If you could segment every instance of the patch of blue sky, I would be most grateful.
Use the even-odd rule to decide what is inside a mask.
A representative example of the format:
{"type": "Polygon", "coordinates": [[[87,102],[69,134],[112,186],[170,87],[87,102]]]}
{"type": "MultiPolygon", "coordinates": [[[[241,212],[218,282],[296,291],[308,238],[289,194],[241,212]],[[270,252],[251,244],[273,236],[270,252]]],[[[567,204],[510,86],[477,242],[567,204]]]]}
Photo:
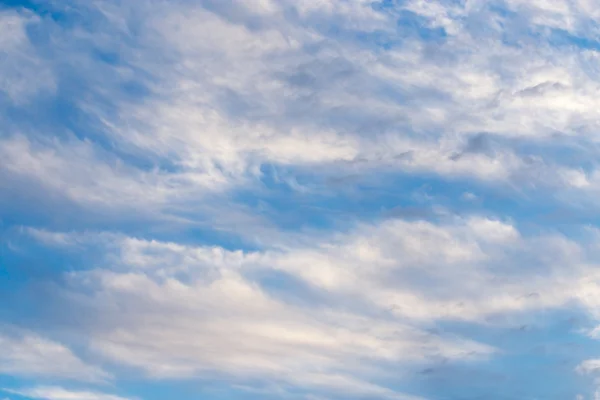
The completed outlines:
{"type": "MultiPolygon", "coordinates": [[[[588,37],[578,36],[565,30],[561,29],[551,29],[548,40],[550,45],[555,47],[568,46],[573,46],[579,49],[586,50],[594,50],[596,51],[600,50],[600,41],[596,38],[592,37],[588,37]]],[[[598,25],[591,28],[597,29],[598,25]]]]}
{"type": "Polygon", "coordinates": [[[408,10],[402,10],[397,21],[399,31],[398,34],[402,37],[409,37],[415,35],[420,39],[428,42],[429,43],[434,43],[438,41],[441,41],[447,37],[447,33],[443,27],[429,27],[429,21],[425,18],[408,10]]]}
{"type": "Polygon", "coordinates": [[[67,4],[59,1],[51,0],[47,1],[43,0],[1,0],[0,6],[21,10],[26,10],[34,13],[42,18],[48,18],[64,30],[72,30],[76,28],[86,30],[92,30],[100,28],[108,28],[106,16],[100,10],[89,3],[85,2],[72,1],[67,4]]]}
{"type": "Polygon", "coordinates": [[[495,347],[498,352],[488,360],[474,365],[457,365],[451,362],[443,362],[429,367],[423,371],[423,384],[426,391],[436,398],[475,398],[492,394],[497,399],[528,398],[560,399],[567,398],[574,398],[579,394],[589,395],[594,393],[594,386],[582,375],[572,375],[572,371],[576,369],[582,358],[600,353],[598,341],[585,336],[580,333],[592,327],[593,323],[582,309],[566,308],[549,311],[534,311],[508,319],[499,316],[495,319],[490,319],[490,325],[450,322],[442,322],[435,325],[438,332],[451,332],[458,335],[468,331],[472,338],[495,347]]]}
{"type": "Polygon", "coordinates": [[[466,216],[474,214],[493,216],[515,223],[525,232],[535,232],[550,229],[574,233],[582,223],[599,227],[600,221],[591,210],[572,204],[566,204],[560,199],[549,195],[551,188],[545,194],[536,188],[528,187],[529,181],[516,186],[506,184],[498,186],[487,182],[479,182],[464,178],[445,179],[431,174],[366,171],[341,170],[334,173],[316,176],[301,169],[288,169],[274,166],[263,168],[262,182],[265,190],[240,190],[233,194],[233,199],[269,216],[282,228],[291,231],[298,229],[332,229],[351,228],[356,221],[383,220],[390,218],[437,221],[443,220],[447,215],[459,215],[466,216]]]}

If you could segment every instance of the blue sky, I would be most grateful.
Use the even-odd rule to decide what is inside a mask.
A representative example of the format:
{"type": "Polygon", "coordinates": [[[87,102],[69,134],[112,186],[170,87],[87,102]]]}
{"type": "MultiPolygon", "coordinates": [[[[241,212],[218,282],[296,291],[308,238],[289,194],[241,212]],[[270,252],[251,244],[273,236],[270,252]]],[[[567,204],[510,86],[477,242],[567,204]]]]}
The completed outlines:
{"type": "Polygon", "coordinates": [[[416,400],[600,400],[600,145],[600,8],[592,0],[385,0],[228,0],[0,0],[0,400],[161,400],[165,399],[416,400]]]}

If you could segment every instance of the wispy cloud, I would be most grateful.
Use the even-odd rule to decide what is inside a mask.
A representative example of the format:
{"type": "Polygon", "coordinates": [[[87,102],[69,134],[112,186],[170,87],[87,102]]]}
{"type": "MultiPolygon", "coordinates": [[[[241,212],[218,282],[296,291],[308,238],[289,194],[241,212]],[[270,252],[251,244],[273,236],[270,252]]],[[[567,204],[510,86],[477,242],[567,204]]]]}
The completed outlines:
{"type": "Polygon", "coordinates": [[[55,386],[41,386],[39,387],[20,389],[1,389],[5,392],[32,399],[53,400],[128,400],[127,398],[111,395],[96,392],[82,391],[73,391],[55,386]]]}
{"type": "MultiPolygon", "coordinates": [[[[8,96],[8,100],[19,105],[24,105],[40,91],[53,92],[56,87],[55,79],[50,67],[36,53],[27,36],[27,25],[39,22],[39,17],[27,12],[0,11],[0,69],[2,73],[0,80],[0,90],[4,96],[8,96]]],[[[6,101],[0,97],[0,102],[6,101]]]]}
{"type": "MultiPolygon", "coordinates": [[[[114,361],[134,366],[154,377],[177,378],[223,373],[244,380],[270,378],[288,385],[346,391],[347,395],[374,394],[394,398],[400,396],[392,390],[368,384],[361,375],[386,375],[383,365],[394,365],[398,373],[403,368],[444,359],[475,360],[487,357],[495,351],[492,347],[463,338],[432,334],[405,319],[416,317],[412,314],[385,315],[390,304],[379,304],[378,293],[386,289],[378,282],[383,276],[367,276],[378,272],[377,263],[391,273],[395,267],[378,252],[382,249],[370,248],[366,243],[349,252],[362,238],[352,239],[331,250],[298,249],[283,253],[278,251],[252,252],[229,251],[216,247],[193,247],[170,243],[115,236],[111,244],[101,239],[97,244],[109,252],[106,260],[113,263],[113,270],[98,269],[90,272],[75,273],[71,278],[72,288],[80,293],[70,295],[74,306],[96,313],[94,319],[101,322],[102,329],[90,336],[92,350],[114,361]],[[331,298],[317,308],[318,303],[295,304],[294,293],[300,286],[288,286],[290,298],[278,296],[277,280],[286,276],[288,284],[304,282],[316,292],[327,289],[331,298]],[[354,308],[336,306],[349,296],[357,296],[354,308]],[[102,305],[116,303],[124,305],[122,312],[102,305]],[[352,293],[362,289],[362,295],[352,293]]],[[[510,233],[489,235],[491,241],[510,240],[510,233]]],[[[429,315],[416,318],[437,318],[432,304],[429,315]]],[[[471,258],[468,254],[456,254],[459,259],[471,258]]]]}
{"type": "Polygon", "coordinates": [[[41,337],[33,333],[20,331],[13,328],[0,333],[0,346],[3,350],[0,354],[0,373],[4,374],[38,378],[53,378],[93,382],[102,382],[111,379],[111,375],[100,368],[86,363],[76,356],[70,349],[59,343],[41,337]]]}

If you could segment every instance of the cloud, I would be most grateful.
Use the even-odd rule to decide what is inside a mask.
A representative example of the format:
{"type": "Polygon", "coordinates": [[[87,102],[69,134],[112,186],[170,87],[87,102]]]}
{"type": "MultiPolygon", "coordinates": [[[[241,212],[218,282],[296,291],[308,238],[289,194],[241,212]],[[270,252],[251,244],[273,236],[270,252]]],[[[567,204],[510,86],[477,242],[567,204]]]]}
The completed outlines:
{"type": "Polygon", "coordinates": [[[22,332],[16,331],[10,334],[11,329],[4,333],[0,333],[0,346],[3,350],[0,354],[0,373],[7,375],[40,378],[68,379],[89,382],[101,382],[111,379],[111,375],[100,368],[86,363],[80,359],[68,348],[59,343],[44,338],[30,332],[22,332]]]}
{"type": "MultiPolygon", "coordinates": [[[[386,244],[376,248],[377,237],[368,233],[375,242],[370,246],[361,235],[347,237],[315,249],[268,250],[253,252],[229,251],[219,247],[199,247],[120,236],[99,236],[95,244],[107,254],[103,264],[112,263],[111,269],[100,268],[89,272],[72,272],[70,279],[69,302],[89,315],[102,327],[89,333],[91,350],[113,362],[135,367],[155,378],[185,378],[223,375],[238,383],[265,379],[294,387],[305,387],[354,396],[373,395],[389,398],[403,398],[402,394],[375,382],[393,378],[385,371],[392,366],[396,374],[430,363],[445,360],[472,362],[490,357],[496,350],[492,347],[463,337],[428,332],[422,320],[443,318],[435,309],[440,304],[428,304],[426,296],[414,309],[426,314],[403,313],[389,308],[393,305],[380,297],[382,293],[391,293],[383,282],[388,274],[398,273],[409,266],[393,265],[386,244]],[[298,302],[293,299],[303,280],[316,297],[298,302]],[[288,281],[287,297],[277,290],[277,278],[288,281]],[[352,307],[339,307],[351,298],[355,299],[352,307]],[[123,305],[116,309],[109,304],[123,305]]],[[[423,225],[406,223],[405,229],[425,229],[424,235],[438,236],[441,255],[458,263],[480,257],[475,248],[456,248],[456,242],[443,249],[448,234],[423,225]]],[[[506,243],[506,236],[485,232],[488,241],[506,243]]],[[[385,225],[374,229],[389,237],[391,227],[385,225]]],[[[64,233],[61,240],[44,242],[61,246],[65,241],[64,233]]],[[[94,237],[89,235],[81,239],[94,246],[94,237]]],[[[404,233],[398,232],[395,245],[400,246],[404,233]]],[[[396,287],[395,294],[410,294],[400,288],[396,287]]],[[[423,254],[416,250],[412,257],[422,258],[423,254]]],[[[423,258],[420,263],[424,269],[429,263],[423,258]]],[[[437,254],[428,259],[433,263],[437,254]]]]}
{"type": "Polygon", "coordinates": [[[501,350],[461,335],[433,333],[428,328],[438,323],[460,321],[485,325],[503,323],[498,317],[515,318],[535,311],[560,309],[575,301],[596,319],[597,275],[594,271],[594,233],[578,243],[556,234],[523,235],[513,224],[473,215],[437,223],[391,219],[375,225],[362,224],[346,234],[336,234],[306,248],[304,240],[286,249],[268,248],[258,251],[232,251],[217,247],[194,246],[121,236],[86,236],[84,241],[107,254],[101,268],[70,273],[69,302],[86,313],[103,327],[90,333],[90,346],[96,353],[112,361],[134,367],[157,379],[223,375],[238,383],[263,379],[297,387],[319,388],[333,392],[395,396],[384,384],[374,384],[388,378],[387,369],[392,368],[398,378],[422,366],[442,362],[478,362],[492,357],[501,350]],[[524,260],[532,266],[528,271],[519,267],[524,260]]]}
{"type": "MultiPolygon", "coordinates": [[[[46,191],[60,194],[77,203],[108,208],[132,207],[137,199],[144,198],[143,204],[137,202],[136,206],[152,207],[166,202],[172,192],[183,195],[177,188],[183,183],[185,190],[198,190],[204,186],[201,176],[166,175],[158,171],[145,171],[120,163],[118,159],[108,156],[106,160],[101,156],[90,142],[53,143],[49,145],[41,143],[34,143],[24,136],[14,136],[0,141],[0,153],[5,161],[1,168],[20,182],[32,181],[44,187],[46,191]],[[94,176],[93,182],[87,178],[94,176]]],[[[205,186],[210,186],[218,180],[206,176],[205,186]]]]}
{"type": "Polygon", "coordinates": [[[175,379],[224,375],[228,381],[241,382],[265,379],[286,385],[340,393],[350,396],[377,395],[393,398],[402,396],[394,391],[368,382],[387,374],[376,364],[389,363],[398,367],[405,363],[419,363],[435,357],[454,359],[486,357],[493,349],[467,340],[438,337],[403,324],[346,312],[305,309],[277,301],[258,287],[233,272],[225,271],[211,283],[192,282],[185,283],[169,277],[161,284],[143,274],[131,272],[120,274],[101,273],[93,277],[101,282],[95,298],[104,304],[112,300],[128,306],[132,315],[100,308],[98,316],[105,327],[91,336],[91,349],[115,362],[132,366],[147,372],[151,377],[175,379]]]}
{"type": "MultiPolygon", "coordinates": [[[[508,16],[495,15],[491,8],[439,3],[406,2],[403,9],[421,17],[425,26],[447,29],[447,39],[424,46],[422,37],[406,37],[402,46],[394,45],[384,51],[375,43],[350,40],[350,32],[377,33],[391,40],[399,35],[395,19],[402,9],[378,10],[366,1],[334,6],[328,2],[282,3],[263,2],[261,7],[197,5],[177,1],[170,7],[145,1],[136,6],[143,14],[135,18],[132,9],[122,4],[76,6],[102,19],[103,35],[98,35],[93,24],[73,32],[47,19],[42,22],[54,39],[47,52],[69,53],[57,65],[51,58],[43,61],[67,80],[71,72],[84,82],[85,95],[72,100],[72,106],[90,125],[78,127],[77,138],[48,141],[40,131],[11,128],[0,145],[4,175],[0,177],[9,189],[18,192],[26,189],[13,183],[26,181],[86,207],[125,210],[140,209],[150,213],[192,213],[208,192],[224,196],[242,189],[260,190],[261,166],[274,165],[305,170],[312,181],[343,163],[354,163],[354,173],[370,175],[381,171],[413,175],[433,173],[447,179],[466,179],[488,184],[510,184],[555,191],[594,196],[598,187],[595,167],[572,166],[537,149],[535,154],[523,154],[516,145],[538,141],[552,147],[546,140],[556,133],[567,135],[573,145],[587,141],[596,127],[595,85],[586,66],[595,56],[593,52],[573,54],[569,49],[551,47],[546,43],[525,43],[526,51],[506,45],[500,37],[508,16]],[[497,21],[484,34],[468,21],[481,15],[497,21]],[[321,29],[323,19],[349,31],[339,37],[321,29]],[[472,151],[483,131],[492,150],[472,151]],[[103,62],[89,48],[120,57],[103,62]],[[135,35],[123,21],[135,20],[140,31],[135,35]],[[133,95],[123,88],[144,87],[143,94],[133,95]]],[[[64,136],[65,125],[47,135],[64,136]]],[[[570,7],[554,10],[565,14],[570,7]]]]}
{"type": "Polygon", "coordinates": [[[600,368],[600,360],[596,359],[589,359],[591,360],[586,360],[581,363],[577,366],[577,371],[581,373],[588,374],[597,372],[600,368]]]}
{"type": "Polygon", "coordinates": [[[0,81],[0,93],[5,95],[13,102],[17,104],[26,104],[32,96],[37,95],[40,91],[53,92],[56,86],[55,79],[50,69],[36,53],[34,46],[30,43],[27,33],[27,25],[39,23],[38,17],[26,12],[16,12],[9,10],[0,10],[0,70],[2,74],[0,81]]]}
{"type": "MultiPolygon", "coordinates": [[[[25,239],[17,256],[7,247],[10,262],[37,262],[61,275],[51,291],[55,301],[82,318],[66,322],[63,345],[32,334],[0,336],[9,351],[0,356],[0,371],[17,376],[102,382],[112,375],[77,358],[66,339],[84,335],[93,354],[152,380],[204,378],[257,390],[258,383],[333,397],[411,398],[408,393],[429,393],[458,380],[451,374],[499,361],[501,371],[517,350],[495,338],[514,322],[577,308],[595,325],[600,318],[597,231],[584,226],[554,226],[537,215],[555,207],[563,215],[592,215],[585,223],[594,225],[600,184],[597,137],[599,125],[598,13],[592,1],[369,1],[259,0],[249,5],[239,1],[140,0],[136,2],[72,0],[3,8],[0,14],[0,227],[6,236],[27,234],[50,248],[56,258],[37,257],[25,239]],[[411,195],[416,186],[435,187],[426,199],[411,195]],[[447,366],[448,379],[434,380],[440,365],[447,366]]],[[[47,399],[110,398],[105,395],[45,387],[18,391],[47,399]]],[[[577,370],[585,374],[595,371],[597,361],[588,354],[577,370]]]]}
{"type": "Polygon", "coordinates": [[[3,391],[32,399],[51,400],[128,400],[127,398],[111,395],[96,392],[82,391],[73,391],[65,389],[61,387],[53,386],[40,386],[38,387],[14,390],[16,389],[2,389],[3,391]]]}

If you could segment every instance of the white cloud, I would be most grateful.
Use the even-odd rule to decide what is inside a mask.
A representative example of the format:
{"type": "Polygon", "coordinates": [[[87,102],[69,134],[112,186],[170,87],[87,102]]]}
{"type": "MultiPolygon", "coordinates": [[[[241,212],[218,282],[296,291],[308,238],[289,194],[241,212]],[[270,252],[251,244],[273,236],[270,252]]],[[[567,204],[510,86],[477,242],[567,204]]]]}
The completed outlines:
{"type": "MultiPolygon", "coordinates": [[[[372,383],[388,376],[385,366],[393,365],[400,379],[403,372],[441,359],[473,361],[489,358],[498,349],[461,337],[427,332],[427,327],[440,321],[468,321],[487,325],[494,316],[516,317],[525,312],[562,307],[572,301],[582,304],[593,318],[598,318],[598,274],[593,272],[593,237],[577,243],[555,234],[524,236],[511,224],[481,217],[462,218],[454,217],[440,224],[389,220],[377,225],[359,225],[353,232],[335,235],[309,247],[298,243],[282,250],[268,249],[252,252],[230,251],[217,247],[201,247],[118,236],[101,236],[96,242],[107,254],[102,266],[112,263],[113,268],[71,273],[72,300],[85,308],[89,304],[103,328],[90,335],[92,350],[113,361],[139,368],[154,377],[176,378],[223,373],[240,383],[253,379],[264,379],[288,385],[339,391],[345,380],[353,381],[357,392],[374,394],[387,388],[372,383]],[[287,276],[285,293],[277,290],[277,283],[267,283],[261,277],[277,277],[279,272],[287,276]],[[522,270],[523,259],[536,268],[522,270]],[[128,305],[123,308],[113,308],[110,304],[128,305]]],[[[93,235],[87,234],[86,242],[94,243],[93,235]]]]}
{"type": "MultiPolygon", "coordinates": [[[[499,32],[483,38],[460,21],[479,11],[476,7],[410,1],[406,7],[428,18],[433,25],[452,27],[452,35],[444,44],[426,44],[408,37],[403,45],[382,53],[379,48],[335,40],[307,25],[288,24],[281,13],[269,14],[269,20],[255,30],[229,19],[201,9],[171,9],[164,17],[154,18],[147,27],[162,39],[152,45],[172,47],[178,65],[161,65],[161,72],[172,84],[157,89],[161,96],[141,105],[124,105],[120,119],[112,122],[117,139],[137,148],[173,158],[191,170],[214,162],[233,176],[252,171],[261,163],[328,165],[334,162],[362,160],[368,168],[384,168],[404,172],[432,172],[447,177],[457,176],[490,181],[528,180],[553,187],[581,189],[594,186],[579,170],[560,165],[560,160],[541,159],[533,165],[509,148],[495,148],[493,153],[477,152],[461,154],[465,139],[482,131],[509,138],[542,139],[559,132],[585,140],[596,130],[598,86],[587,71],[585,58],[595,57],[594,52],[583,53],[532,43],[525,50],[505,45],[499,32]],[[381,85],[399,96],[409,97],[412,102],[394,101],[381,95],[381,85]],[[432,46],[438,46],[444,63],[429,54],[432,46]],[[191,37],[215,37],[212,41],[196,41],[191,37]],[[315,46],[319,51],[305,53],[308,46],[315,46]]],[[[296,4],[298,10],[313,9],[317,4],[322,16],[356,22],[366,15],[377,28],[393,37],[394,16],[376,12],[362,1],[333,8],[326,2],[296,4]]],[[[359,23],[352,29],[370,31],[359,23]]]]}
{"type": "Polygon", "coordinates": [[[219,185],[222,180],[219,173],[212,175],[209,171],[205,174],[167,174],[158,170],[144,171],[129,165],[110,155],[102,153],[89,142],[75,140],[63,143],[56,141],[49,143],[35,142],[22,135],[6,137],[0,140],[0,155],[3,160],[0,170],[17,179],[21,184],[32,181],[53,194],[60,194],[77,203],[106,208],[120,208],[141,209],[155,208],[175,196],[200,195],[205,188],[219,185]]]}
{"type": "Polygon", "coordinates": [[[55,80],[51,70],[37,55],[27,36],[26,28],[28,24],[39,22],[37,17],[25,12],[20,13],[2,10],[0,14],[0,92],[5,93],[14,102],[18,104],[26,103],[32,97],[42,90],[49,91],[55,90],[55,80]]]}
{"type": "MultiPolygon", "coordinates": [[[[375,382],[391,378],[385,365],[392,366],[396,374],[442,359],[470,361],[485,359],[495,352],[495,348],[464,338],[428,332],[426,319],[433,321],[441,317],[434,308],[446,305],[455,299],[439,300],[437,305],[427,301],[427,294],[414,305],[422,314],[392,310],[390,302],[380,298],[380,293],[409,296],[411,288],[398,286],[389,276],[413,265],[429,269],[439,257],[446,258],[446,268],[483,258],[475,246],[452,239],[453,232],[422,223],[398,223],[373,227],[371,232],[343,237],[319,248],[259,251],[255,252],[228,251],[218,247],[198,247],[118,236],[100,236],[97,244],[108,254],[102,264],[112,263],[113,268],[71,274],[71,301],[98,314],[93,318],[104,328],[90,332],[90,346],[96,353],[115,362],[136,367],[157,378],[184,378],[224,374],[239,383],[254,379],[357,396],[374,395],[389,398],[404,398],[399,394],[375,382]],[[293,280],[304,280],[312,290],[320,291],[331,300],[304,299],[312,304],[299,304],[277,294],[277,289],[264,284],[259,277],[285,271],[293,280]],[[416,234],[423,240],[437,241],[437,246],[414,247],[419,242],[416,234]],[[352,298],[356,306],[339,308],[335,306],[352,298]],[[427,254],[426,248],[438,248],[439,253],[427,254]],[[402,242],[412,236],[416,239],[408,243],[402,242]],[[110,304],[128,305],[114,309],[110,304]],[[404,250],[406,256],[402,259],[397,255],[404,250]]],[[[290,296],[295,297],[293,285],[287,289],[290,296]]],[[[93,236],[88,235],[84,240],[93,243],[93,236]]]]}
{"type": "Polygon", "coordinates": [[[419,363],[435,357],[454,359],[485,357],[493,349],[470,341],[435,336],[401,323],[336,311],[305,309],[284,303],[272,298],[257,286],[232,271],[223,271],[210,282],[197,281],[186,283],[169,277],[160,283],[139,272],[121,273],[100,272],[92,277],[100,284],[96,299],[101,304],[114,301],[129,305],[130,316],[104,309],[99,317],[107,329],[92,335],[92,349],[114,361],[147,371],[154,378],[185,378],[223,373],[235,381],[262,379],[308,388],[340,391],[355,395],[394,393],[367,382],[369,378],[387,374],[376,363],[406,364],[419,363]]]}
{"type": "Polygon", "coordinates": [[[50,400],[130,400],[123,397],[96,392],[84,391],[74,391],[55,386],[40,386],[35,388],[17,389],[19,390],[5,388],[3,391],[17,395],[33,399],[50,400]]]}
{"type": "Polygon", "coordinates": [[[11,334],[0,333],[0,369],[0,373],[9,375],[42,378],[68,379],[91,382],[101,382],[110,379],[111,375],[99,368],[86,363],[76,356],[70,349],[59,343],[41,337],[29,332],[16,331],[11,334]]]}
{"type": "MultiPolygon", "coordinates": [[[[103,4],[101,8],[112,28],[101,36],[78,30],[75,36],[61,35],[61,52],[73,52],[61,62],[83,65],[81,73],[93,95],[73,100],[85,115],[96,117],[104,124],[99,135],[119,150],[119,156],[100,149],[96,141],[39,141],[35,132],[12,133],[0,142],[5,181],[30,179],[38,186],[90,207],[161,210],[189,209],[207,194],[250,187],[261,174],[260,165],[273,164],[304,168],[315,176],[346,162],[359,174],[382,170],[403,173],[434,173],[443,177],[540,186],[549,190],[566,189],[594,196],[600,186],[596,172],[570,166],[542,154],[527,158],[508,145],[493,145],[489,151],[466,151],[470,138],[483,132],[510,140],[520,139],[552,144],[547,139],[559,131],[574,140],[593,140],[598,127],[597,83],[589,67],[598,56],[594,51],[577,52],[534,42],[517,49],[503,42],[501,27],[492,24],[484,37],[463,21],[481,13],[492,19],[492,13],[480,5],[411,1],[404,7],[424,17],[427,24],[448,29],[449,37],[441,43],[426,43],[412,36],[385,52],[379,47],[330,36],[319,28],[323,17],[357,32],[378,32],[392,39],[397,36],[395,12],[377,12],[369,2],[348,2],[334,7],[332,2],[265,2],[253,9],[238,3],[235,18],[227,5],[211,11],[187,4],[164,8],[158,4],[142,2],[136,7],[153,9],[138,26],[144,33],[134,48],[118,51],[124,60],[105,80],[98,80],[100,66],[76,45],[77,40],[111,51],[126,45],[117,35],[127,35],[128,6],[103,4]],[[134,80],[141,72],[156,79],[148,81],[149,93],[141,102],[117,95],[118,83],[134,80]],[[165,162],[169,167],[148,170],[130,165],[129,156],[157,166],[165,162]],[[285,8],[296,7],[299,20],[287,21],[285,8]],[[110,99],[111,108],[98,99],[110,99]],[[256,26],[243,22],[252,18],[256,26]]],[[[11,13],[9,23],[22,28],[5,39],[7,46],[28,40],[22,30],[23,17],[11,13]]],[[[563,5],[551,12],[567,13],[563,5]]],[[[534,7],[550,8],[542,1],[534,7]]]]}
{"type": "MultiPolygon", "coordinates": [[[[389,164],[400,170],[415,171],[434,171],[439,174],[473,176],[483,179],[506,179],[519,162],[511,153],[499,154],[497,158],[480,155],[472,155],[454,160],[449,160],[460,144],[447,138],[438,141],[408,140],[400,130],[409,129],[405,124],[392,129],[394,134],[381,136],[378,131],[369,137],[362,132],[367,126],[339,126],[355,112],[369,121],[406,118],[408,113],[431,120],[427,107],[418,112],[372,95],[382,77],[372,73],[386,64],[387,57],[375,57],[370,51],[350,45],[345,48],[320,36],[309,35],[302,27],[270,29],[253,31],[202,10],[188,11],[174,10],[164,21],[158,20],[154,28],[164,36],[169,46],[177,49],[183,67],[169,72],[172,81],[180,83],[171,86],[154,102],[147,102],[142,107],[124,108],[119,135],[119,139],[154,152],[171,155],[190,168],[213,161],[232,172],[244,171],[256,163],[326,164],[336,161],[366,160],[377,166],[389,164]],[[324,49],[316,54],[304,54],[302,45],[318,44],[324,49]],[[240,111],[228,111],[227,92],[240,104],[240,111]],[[195,41],[188,38],[216,34],[223,40],[195,41]],[[292,116],[296,108],[308,107],[306,115],[292,116]],[[341,112],[339,121],[330,119],[337,109],[341,112]],[[408,153],[412,155],[401,160],[398,156],[408,153]],[[323,126],[314,118],[326,119],[323,126]]],[[[400,74],[406,82],[426,80],[405,76],[413,69],[402,65],[393,65],[394,74],[400,74]]],[[[388,76],[385,84],[404,85],[388,76]]],[[[446,75],[448,71],[438,71],[439,76],[446,75]]],[[[495,95],[495,87],[488,95],[495,95]]],[[[444,85],[434,83],[438,89],[444,85]]]]}
{"type": "MultiPolygon", "coordinates": [[[[157,290],[169,283],[182,283],[186,293],[202,290],[226,277],[252,286],[245,275],[265,271],[280,271],[335,296],[349,296],[382,309],[391,310],[399,316],[419,320],[446,318],[482,321],[492,314],[560,306],[570,299],[577,299],[585,304],[594,300],[585,290],[595,292],[595,274],[586,266],[594,251],[588,242],[578,243],[556,234],[523,237],[515,226],[497,220],[480,217],[456,218],[440,225],[421,221],[389,220],[377,225],[360,225],[352,232],[319,238],[320,244],[306,245],[307,240],[289,241],[285,248],[251,252],[231,251],[216,247],[199,247],[118,236],[86,234],[85,240],[109,251],[109,259],[116,271],[97,271],[105,280],[99,281],[118,288],[135,288],[137,284],[158,284],[157,290]],[[534,272],[518,268],[520,258],[529,260],[544,270],[540,277],[534,272]]],[[[56,235],[60,243],[77,241],[77,233],[56,235]]],[[[40,238],[50,244],[48,232],[40,238]]],[[[596,307],[590,303],[590,311],[596,307]]]]}
{"type": "MultiPolygon", "coordinates": [[[[361,225],[346,233],[287,236],[232,206],[231,193],[243,189],[256,190],[264,165],[300,170],[316,181],[326,172],[350,169],[355,173],[434,174],[442,178],[518,186],[564,195],[583,194],[595,200],[600,185],[595,144],[599,125],[598,51],[551,45],[547,27],[584,35],[586,20],[597,18],[592,2],[510,0],[504,3],[521,15],[517,21],[493,12],[484,2],[406,1],[401,6],[422,17],[423,28],[444,28],[445,38],[427,42],[398,22],[399,10],[377,11],[370,1],[263,1],[250,7],[238,2],[205,9],[199,4],[140,1],[134,5],[97,3],[105,18],[102,35],[80,29],[52,37],[48,45],[65,57],[59,62],[76,66],[86,94],[72,100],[74,108],[97,122],[89,139],[84,128],[76,137],[44,127],[17,129],[9,123],[0,141],[0,183],[6,192],[37,187],[44,194],[60,195],[71,202],[118,216],[129,213],[190,215],[215,229],[249,220],[265,249],[246,251],[141,239],[117,233],[59,233],[33,228],[27,232],[46,244],[80,248],[98,246],[106,256],[95,271],[71,273],[73,304],[94,313],[103,329],[91,329],[90,347],[103,357],[164,379],[225,374],[235,380],[267,379],[290,385],[379,397],[404,398],[386,386],[385,380],[420,365],[441,360],[477,361],[500,350],[465,337],[432,334],[427,328],[443,320],[485,324],[495,315],[514,316],[577,302],[594,318],[600,318],[600,283],[593,246],[552,232],[526,236],[514,223],[494,218],[446,216],[437,222],[391,220],[361,225]],[[555,156],[557,134],[579,154],[587,153],[592,165],[555,156]],[[89,57],[87,47],[113,50],[121,59],[109,69],[89,57]],[[147,95],[126,96],[117,89],[144,76],[147,95]],[[281,276],[290,281],[286,294],[276,287],[281,276]],[[535,38],[521,35],[528,28],[537,31],[535,38]],[[136,24],[129,24],[128,13],[136,13],[136,24]]],[[[37,19],[27,14],[0,13],[0,87],[18,108],[54,85],[51,60],[39,60],[24,28],[37,19]]],[[[34,336],[1,338],[12,350],[0,357],[0,372],[88,380],[108,378],[102,370],[88,366],[64,346],[34,336]],[[54,359],[65,361],[51,374],[47,367],[54,359]]],[[[53,388],[36,388],[21,392],[43,399],[119,399],[111,396],[53,388]]],[[[597,368],[595,359],[580,364],[583,373],[597,368]]],[[[291,177],[289,187],[311,193],[291,177]]]]}
{"type": "Polygon", "coordinates": [[[600,15],[594,2],[589,0],[577,0],[573,1],[557,0],[536,0],[532,1],[518,0],[511,0],[506,2],[511,10],[525,14],[535,24],[544,27],[550,27],[567,31],[574,34],[588,36],[597,35],[597,28],[589,22],[600,22],[600,15]]]}
{"type": "Polygon", "coordinates": [[[600,370],[600,359],[590,359],[584,361],[578,365],[577,370],[578,372],[586,374],[593,373],[595,373],[600,370]]]}

